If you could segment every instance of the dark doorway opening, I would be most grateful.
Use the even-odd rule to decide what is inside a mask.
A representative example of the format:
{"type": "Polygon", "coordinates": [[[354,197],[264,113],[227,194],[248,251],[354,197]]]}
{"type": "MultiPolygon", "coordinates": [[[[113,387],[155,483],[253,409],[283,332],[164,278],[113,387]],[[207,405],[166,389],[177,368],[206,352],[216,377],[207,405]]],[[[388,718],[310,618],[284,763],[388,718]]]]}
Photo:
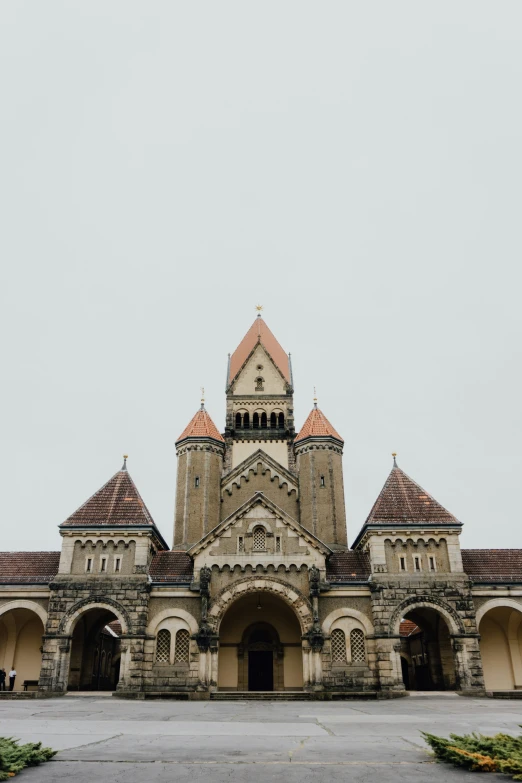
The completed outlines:
{"type": "Polygon", "coordinates": [[[274,684],[273,671],[273,651],[269,650],[249,650],[248,671],[249,691],[273,691],[274,684]]]}
{"type": "Polygon", "coordinates": [[[458,688],[451,637],[447,623],[440,613],[429,607],[420,607],[410,611],[400,622],[401,652],[401,662],[404,685],[407,690],[432,691],[454,690],[458,688]]]}

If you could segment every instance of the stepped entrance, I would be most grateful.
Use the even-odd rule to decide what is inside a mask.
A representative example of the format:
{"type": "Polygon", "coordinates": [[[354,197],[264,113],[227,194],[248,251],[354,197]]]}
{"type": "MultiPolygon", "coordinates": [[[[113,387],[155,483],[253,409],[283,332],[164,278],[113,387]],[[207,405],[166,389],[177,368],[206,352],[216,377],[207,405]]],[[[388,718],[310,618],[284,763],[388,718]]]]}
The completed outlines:
{"type": "Polygon", "coordinates": [[[219,637],[218,684],[219,691],[268,692],[296,691],[303,687],[303,675],[301,630],[299,622],[292,608],[278,596],[265,592],[247,594],[236,600],[227,611],[220,626],[219,637]]]}

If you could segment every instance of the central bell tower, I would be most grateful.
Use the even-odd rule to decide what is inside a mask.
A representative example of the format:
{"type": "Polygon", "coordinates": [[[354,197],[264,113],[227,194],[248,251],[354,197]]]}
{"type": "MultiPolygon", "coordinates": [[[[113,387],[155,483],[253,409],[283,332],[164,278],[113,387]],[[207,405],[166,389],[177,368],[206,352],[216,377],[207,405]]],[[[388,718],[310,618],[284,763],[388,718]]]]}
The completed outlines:
{"type": "Polygon", "coordinates": [[[258,316],[239,345],[228,360],[226,391],[227,403],[225,437],[226,448],[225,473],[233,469],[260,448],[288,470],[295,471],[295,461],[293,453],[294,427],[293,381],[290,355],[285,352],[262,318],[259,306],[258,316]]]}

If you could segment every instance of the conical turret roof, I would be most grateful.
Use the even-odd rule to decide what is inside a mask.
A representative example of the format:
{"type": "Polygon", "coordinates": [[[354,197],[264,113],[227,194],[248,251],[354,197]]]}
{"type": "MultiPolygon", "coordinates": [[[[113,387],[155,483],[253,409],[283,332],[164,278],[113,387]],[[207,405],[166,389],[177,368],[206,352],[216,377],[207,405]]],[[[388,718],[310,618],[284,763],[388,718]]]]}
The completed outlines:
{"type": "Polygon", "coordinates": [[[307,438],[314,437],[323,438],[328,437],[332,437],[344,444],[343,438],[337,432],[319,408],[315,404],[313,408],[302,427],[295,440],[296,443],[307,438]]]}
{"type": "Polygon", "coordinates": [[[176,442],[177,443],[188,438],[212,439],[224,443],[224,439],[218,430],[210,416],[202,404],[200,408],[191,420],[176,442]]]}
{"type": "Polygon", "coordinates": [[[70,516],[63,522],[61,526],[121,526],[146,525],[156,527],[153,519],[128,472],[125,462],[123,468],[119,471],[103,486],[70,516]]]}
{"type": "Polygon", "coordinates": [[[394,465],[364,525],[377,524],[460,524],[457,519],[412,479],[397,466],[394,459],[394,465]]]}
{"type": "Polygon", "coordinates": [[[256,346],[259,342],[263,346],[287,382],[291,384],[291,377],[289,357],[279,343],[261,316],[258,316],[239,345],[230,357],[228,379],[229,384],[233,381],[256,346]]]}

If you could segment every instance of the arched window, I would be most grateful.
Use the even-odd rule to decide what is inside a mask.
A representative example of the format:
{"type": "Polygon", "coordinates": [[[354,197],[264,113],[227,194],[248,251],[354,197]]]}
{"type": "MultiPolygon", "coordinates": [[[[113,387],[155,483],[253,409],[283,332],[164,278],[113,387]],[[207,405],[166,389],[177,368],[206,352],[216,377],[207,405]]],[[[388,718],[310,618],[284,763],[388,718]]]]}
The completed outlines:
{"type": "Polygon", "coordinates": [[[112,658],[112,654],[110,651],[107,657],[107,663],[106,672],[107,676],[111,676],[112,658]]]}
{"type": "Polygon", "coordinates": [[[331,634],[331,640],[332,662],[346,664],[346,639],[344,631],[340,629],[334,629],[331,634]]]}
{"type": "Polygon", "coordinates": [[[189,663],[190,638],[188,630],[181,629],[176,632],[175,643],[175,650],[174,663],[189,663]]]}
{"type": "Polygon", "coordinates": [[[171,633],[166,629],[161,629],[157,635],[156,652],[156,663],[170,663],[171,638],[171,633]]]}
{"type": "Polygon", "coordinates": [[[105,650],[103,650],[101,655],[101,659],[100,672],[101,676],[105,676],[106,674],[105,668],[106,660],[106,654],[105,650]]]}
{"type": "Polygon", "coordinates": [[[242,418],[240,413],[238,412],[236,415],[236,429],[241,429],[242,425],[242,418]]]}
{"type": "Polygon", "coordinates": [[[278,427],[281,429],[283,429],[285,425],[284,418],[284,414],[282,413],[280,413],[278,417],[278,427]]]}
{"type": "Polygon", "coordinates": [[[254,529],[253,534],[253,551],[266,551],[266,533],[264,528],[259,526],[254,529]]]}
{"type": "Polygon", "coordinates": [[[93,674],[96,675],[98,674],[99,652],[98,648],[97,647],[95,650],[93,664],[93,674]]]}
{"type": "Polygon", "coordinates": [[[363,630],[357,629],[353,629],[350,633],[350,639],[351,657],[352,663],[365,663],[366,661],[365,643],[363,630]]]}
{"type": "Polygon", "coordinates": [[[248,427],[249,429],[250,425],[249,413],[247,412],[246,411],[243,417],[243,428],[247,429],[248,427]]]}
{"type": "Polygon", "coordinates": [[[259,415],[257,412],[253,414],[253,427],[254,429],[258,429],[259,427],[259,415]]]}
{"type": "Polygon", "coordinates": [[[261,428],[267,428],[267,415],[264,411],[261,415],[261,428]]]}
{"type": "Polygon", "coordinates": [[[277,418],[275,412],[272,412],[270,416],[270,427],[272,428],[276,428],[277,424],[277,418]]]}
{"type": "Polygon", "coordinates": [[[264,379],[260,376],[256,378],[256,382],[255,391],[261,391],[265,390],[263,385],[264,379]]]}

